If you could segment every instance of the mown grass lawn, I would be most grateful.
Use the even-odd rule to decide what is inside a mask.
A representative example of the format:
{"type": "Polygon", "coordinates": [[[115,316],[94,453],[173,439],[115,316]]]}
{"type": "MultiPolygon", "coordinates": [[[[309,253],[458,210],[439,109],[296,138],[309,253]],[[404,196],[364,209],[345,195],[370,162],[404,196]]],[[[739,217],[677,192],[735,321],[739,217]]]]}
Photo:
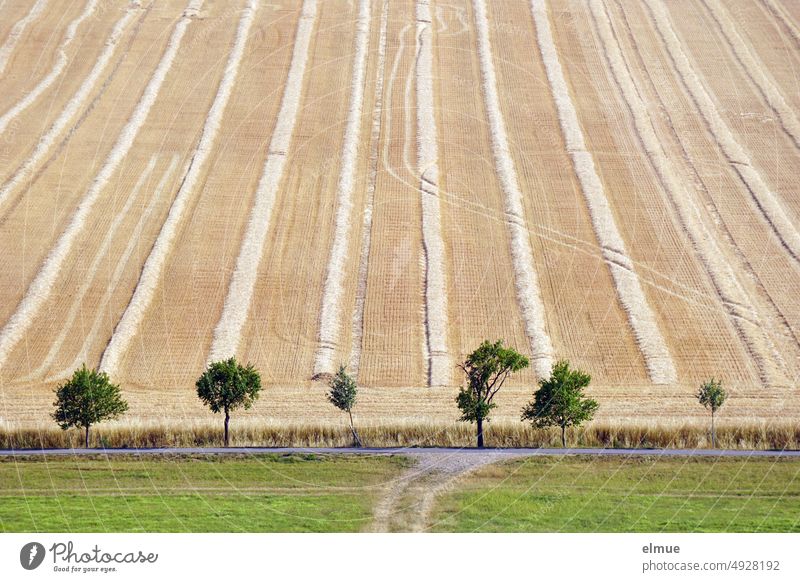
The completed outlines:
{"type": "Polygon", "coordinates": [[[295,532],[360,531],[371,522],[373,505],[384,484],[400,473],[409,461],[396,457],[286,455],[261,455],[241,457],[112,457],[7,458],[0,461],[0,532],[295,532]]]}
{"type": "Polygon", "coordinates": [[[433,520],[433,531],[487,532],[800,532],[800,460],[785,459],[637,458],[539,457],[486,467],[466,478],[452,491],[440,499],[433,520]]]}

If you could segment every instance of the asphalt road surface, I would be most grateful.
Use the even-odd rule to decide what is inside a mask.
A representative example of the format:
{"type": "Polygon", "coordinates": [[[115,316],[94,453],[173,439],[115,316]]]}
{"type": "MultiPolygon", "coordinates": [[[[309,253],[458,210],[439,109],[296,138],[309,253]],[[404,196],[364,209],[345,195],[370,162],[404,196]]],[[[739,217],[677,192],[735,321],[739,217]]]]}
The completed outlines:
{"type": "Polygon", "coordinates": [[[579,455],[584,456],[662,456],[693,457],[791,457],[800,458],[800,450],[752,450],[670,449],[560,448],[487,448],[483,449],[467,448],[354,448],[292,447],[246,447],[212,448],[192,447],[188,448],[126,448],[104,449],[100,448],[78,449],[34,449],[0,450],[0,456],[55,455],[194,455],[211,454],[218,455],[247,454],[251,455],[264,454],[338,454],[427,456],[434,455],[484,455],[489,454],[499,457],[579,455]]]}

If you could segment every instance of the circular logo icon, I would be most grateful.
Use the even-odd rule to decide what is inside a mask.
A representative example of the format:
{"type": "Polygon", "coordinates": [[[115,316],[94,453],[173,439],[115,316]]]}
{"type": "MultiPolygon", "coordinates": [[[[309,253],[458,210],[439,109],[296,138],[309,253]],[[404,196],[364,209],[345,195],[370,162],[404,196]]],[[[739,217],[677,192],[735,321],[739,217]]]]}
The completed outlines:
{"type": "Polygon", "coordinates": [[[33,570],[40,566],[44,559],[45,555],[45,549],[43,545],[37,542],[30,542],[23,546],[20,552],[20,562],[23,568],[27,570],[33,570]]]}

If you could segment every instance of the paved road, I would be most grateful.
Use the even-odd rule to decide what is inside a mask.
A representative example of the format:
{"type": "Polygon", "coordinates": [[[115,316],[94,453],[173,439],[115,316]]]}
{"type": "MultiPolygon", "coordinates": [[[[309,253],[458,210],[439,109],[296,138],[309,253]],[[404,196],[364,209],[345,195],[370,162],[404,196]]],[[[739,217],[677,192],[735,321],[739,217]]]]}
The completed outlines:
{"type": "Polygon", "coordinates": [[[103,455],[185,455],[220,454],[224,455],[239,454],[328,454],[393,455],[418,456],[466,454],[483,455],[490,454],[499,457],[583,455],[588,456],[647,456],[742,457],[787,457],[800,458],[800,450],[721,450],[699,449],[587,449],[575,448],[569,449],[551,448],[483,449],[463,448],[330,448],[312,447],[265,448],[259,447],[197,448],[179,448],[67,449],[36,449],[0,450],[0,456],[12,456],[103,455]]]}

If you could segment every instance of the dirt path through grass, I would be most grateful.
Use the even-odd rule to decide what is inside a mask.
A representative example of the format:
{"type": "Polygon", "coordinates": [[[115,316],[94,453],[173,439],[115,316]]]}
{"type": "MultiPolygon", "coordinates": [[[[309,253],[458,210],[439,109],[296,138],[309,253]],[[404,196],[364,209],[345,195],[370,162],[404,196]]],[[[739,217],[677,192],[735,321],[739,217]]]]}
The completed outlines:
{"type": "Polygon", "coordinates": [[[484,465],[508,459],[508,455],[491,451],[483,453],[454,451],[444,454],[440,452],[415,452],[410,456],[416,462],[397,478],[389,483],[375,507],[372,532],[400,532],[405,531],[420,532],[428,530],[430,516],[436,497],[452,488],[456,481],[468,473],[484,465]]]}

